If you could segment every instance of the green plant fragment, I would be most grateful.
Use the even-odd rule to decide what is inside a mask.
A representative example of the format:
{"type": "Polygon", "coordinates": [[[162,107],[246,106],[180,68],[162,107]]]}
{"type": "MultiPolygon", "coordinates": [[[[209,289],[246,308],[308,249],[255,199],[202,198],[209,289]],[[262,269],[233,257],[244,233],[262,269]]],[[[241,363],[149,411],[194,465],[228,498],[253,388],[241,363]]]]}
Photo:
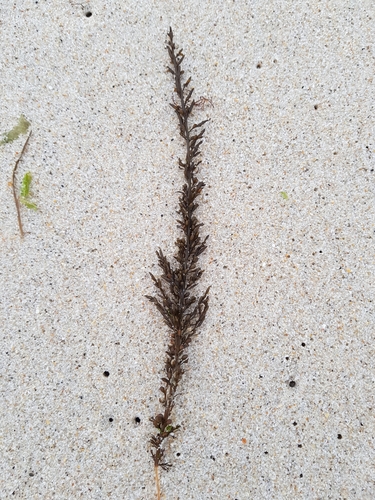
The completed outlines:
{"type": "Polygon", "coordinates": [[[30,187],[32,179],[32,175],[30,172],[26,172],[23,178],[20,191],[20,202],[25,206],[30,209],[35,210],[37,210],[37,205],[29,200],[30,194],[30,187]]]}
{"type": "Polygon", "coordinates": [[[33,210],[37,210],[38,209],[35,203],[30,202],[24,198],[20,198],[21,203],[28,208],[33,210]]]}
{"type": "Polygon", "coordinates": [[[24,115],[21,115],[16,126],[8,132],[7,132],[3,134],[3,138],[0,142],[0,145],[2,145],[13,142],[15,140],[22,134],[25,134],[28,130],[31,124],[30,123],[26,118],[24,115]]]}
{"type": "Polygon", "coordinates": [[[31,173],[29,172],[27,172],[24,176],[22,182],[20,193],[20,196],[24,198],[26,198],[29,196],[30,192],[30,188],[32,177],[31,173]]]}
{"type": "Polygon", "coordinates": [[[280,192],[280,193],[283,199],[287,200],[288,198],[288,194],[284,191],[280,192]]]}

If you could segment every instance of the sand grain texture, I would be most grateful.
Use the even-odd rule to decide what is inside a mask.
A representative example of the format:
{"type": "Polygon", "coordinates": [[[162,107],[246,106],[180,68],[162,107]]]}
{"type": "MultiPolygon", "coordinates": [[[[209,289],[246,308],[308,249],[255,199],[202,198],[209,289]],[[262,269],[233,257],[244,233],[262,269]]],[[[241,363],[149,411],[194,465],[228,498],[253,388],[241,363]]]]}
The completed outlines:
{"type": "Polygon", "coordinates": [[[183,427],[167,451],[174,468],[160,477],[165,498],[182,500],[343,499],[375,499],[374,406],[374,220],[374,123],[375,5],[371,2],[322,1],[148,2],[94,1],[90,2],[0,1],[1,132],[10,130],[22,114],[32,123],[32,137],[19,167],[18,180],[29,170],[33,176],[32,190],[38,213],[22,208],[25,239],[20,238],[10,180],[22,139],[0,146],[0,259],[1,476],[0,499],[154,499],[153,466],[147,443],[153,428],[149,420],[158,407],[159,377],[164,365],[166,329],[145,296],[153,290],[147,271],[157,274],[155,248],[173,252],[177,231],[174,218],[183,177],[176,164],[184,150],[170,102],[173,95],[165,43],[169,25],[186,55],[184,63],[197,95],[212,100],[214,106],[197,111],[196,120],[212,119],[207,123],[200,176],[207,185],[199,211],[203,235],[211,234],[201,264],[205,272],[199,291],[211,284],[210,308],[198,338],[191,344],[189,370],[183,380],[175,418],[183,427]]]}

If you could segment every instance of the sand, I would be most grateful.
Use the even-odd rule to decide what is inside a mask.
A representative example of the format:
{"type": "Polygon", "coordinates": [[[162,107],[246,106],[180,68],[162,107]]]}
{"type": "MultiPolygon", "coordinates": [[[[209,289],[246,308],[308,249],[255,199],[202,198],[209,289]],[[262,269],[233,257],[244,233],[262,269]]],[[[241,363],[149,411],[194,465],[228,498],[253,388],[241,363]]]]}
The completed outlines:
{"type": "Polygon", "coordinates": [[[189,367],[181,387],[174,420],[183,427],[169,443],[167,455],[175,467],[160,476],[165,500],[356,499],[375,499],[374,338],[375,213],[374,206],[374,110],[375,6],[373,2],[303,1],[140,2],[130,1],[54,2],[28,0],[16,2],[0,1],[1,133],[14,127],[22,113],[31,123],[32,137],[17,172],[18,187],[25,172],[32,172],[32,197],[39,211],[21,208],[25,237],[20,238],[11,184],[13,167],[26,136],[0,147],[1,175],[0,357],[1,499],[83,499],[146,500],[157,498],[148,443],[152,428],[149,418],[159,411],[158,398],[167,334],[160,317],[144,296],[153,292],[149,271],[158,274],[155,251],[159,246],[171,257],[178,232],[174,216],[183,179],[176,163],[185,150],[171,106],[174,85],[167,71],[166,32],[172,25],[177,44],[184,48],[186,75],[191,75],[196,97],[212,100],[193,116],[198,122],[209,117],[199,176],[207,183],[198,214],[210,239],[200,265],[206,270],[199,291],[212,284],[209,313],[191,348],[189,367]]]}

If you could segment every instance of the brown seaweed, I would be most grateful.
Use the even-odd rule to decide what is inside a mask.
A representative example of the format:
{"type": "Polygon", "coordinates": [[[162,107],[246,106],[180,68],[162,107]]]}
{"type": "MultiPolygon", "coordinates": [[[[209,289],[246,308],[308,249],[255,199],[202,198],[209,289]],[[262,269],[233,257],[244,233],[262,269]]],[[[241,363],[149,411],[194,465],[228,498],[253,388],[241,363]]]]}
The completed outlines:
{"type": "Polygon", "coordinates": [[[157,431],[150,439],[151,453],[155,468],[158,496],[160,498],[158,467],[167,470],[172,466],[165,458],[165,440],[176,432],[180,426],[173,423],[172,415],[178,387],[185,370],[185,366],[188,361],[187,349],[205,318],[208,309],[209,295],[209,288],[199,296],[195,290],[204,271],[198,265],[199,257],[205,250],[208,236],[201,240],[200,229],[203,225],[199,222],[196,213],[198,206],[197,199],[201,194],[205,184],[197,178],[197,169],[201,162],[198,158],[205,130],[203,126],[209,119],[190,125],[190,118],[197,103],[192,98],[194,89],[190,88],[191,78],[182,80],[184,72],[181,68],[184,55],[182,50],[177,50],[174,41],[171,27],[168,33],[167,48],[171,65],[167,68],[174,80],[174,90],[177,95],[176,101],[170,104],[178,117],[180,135],[186,144],[186,152],[184,160],[179,159],[178,164],[184,175],[184,184],[180,193],[177,226],[183,235],[176,240],[177,251],[174,257],[176,262],[173,266],[159,247],[157,251],[158,264],[162,271],[161,277],[156,277],[150,273],[153,283],[157,290],[156,296],[146,296],[157,308],[169,330],[169,344],[166,353],[165,371],[160,388],[162,411],[150,419],[157,431]]]}

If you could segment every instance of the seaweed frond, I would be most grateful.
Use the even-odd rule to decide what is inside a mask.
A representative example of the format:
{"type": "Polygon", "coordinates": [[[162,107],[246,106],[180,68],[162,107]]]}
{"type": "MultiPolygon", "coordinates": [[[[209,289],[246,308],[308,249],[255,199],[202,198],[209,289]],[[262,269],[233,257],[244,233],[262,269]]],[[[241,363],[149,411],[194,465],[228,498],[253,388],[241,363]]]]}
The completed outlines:
{"type": "MultiPolygon", "coordinates": [[[[149,273],[157,292],[156,296],[145,296],[156,306],[170,332],[168,348],[166,352],[165,372],[160,388],[161,396],[159,400],[162,406],[162,411],[150,419],[157,431],[150,439],[152,456],[155,467],[156,479],[158,485],[158,467],[167,470],[172,466],[165,458],[164,441],[181,427],[173,423],[172,414],[179,384],[184,373],[188,358],[187,349],[198,329],[204,321],[208,309],[209,295],[209,287],[200,296],[194,292],[204,271],[198,265],[199,256],[205,251],[208,236],[201,240],[200,229],[203,224],[199,222],[196,213],[198,206],[197,199],[206,184],[197,179],[197,167],[201,162],[198,158],[200,154],[200,148],[205,130],[203,126],[209,119],[190,125],[190,118],[196,104],[192,96],[194,89],[190,88],[191,78],[181,80],[184,73],[181,67],[184,56],[182,50],[176,50],[171,27],[168,34],[167,48],[171,65],[167,68],[173,77],[177,101],[170,104],[177,116],[180,134],[184,141],[186,148],[185,158],[178,160],[179,168],[183,170],[185,181],[180,192],[177,225],[183,235],[176,240],[177,251],[174,257],[176,262],[174,267],[160,249],[156,252],[159,266],[162,272],[160,278],[149,273]]],[[[158,499],[161,492],[158,486],[158,499]]]]}

